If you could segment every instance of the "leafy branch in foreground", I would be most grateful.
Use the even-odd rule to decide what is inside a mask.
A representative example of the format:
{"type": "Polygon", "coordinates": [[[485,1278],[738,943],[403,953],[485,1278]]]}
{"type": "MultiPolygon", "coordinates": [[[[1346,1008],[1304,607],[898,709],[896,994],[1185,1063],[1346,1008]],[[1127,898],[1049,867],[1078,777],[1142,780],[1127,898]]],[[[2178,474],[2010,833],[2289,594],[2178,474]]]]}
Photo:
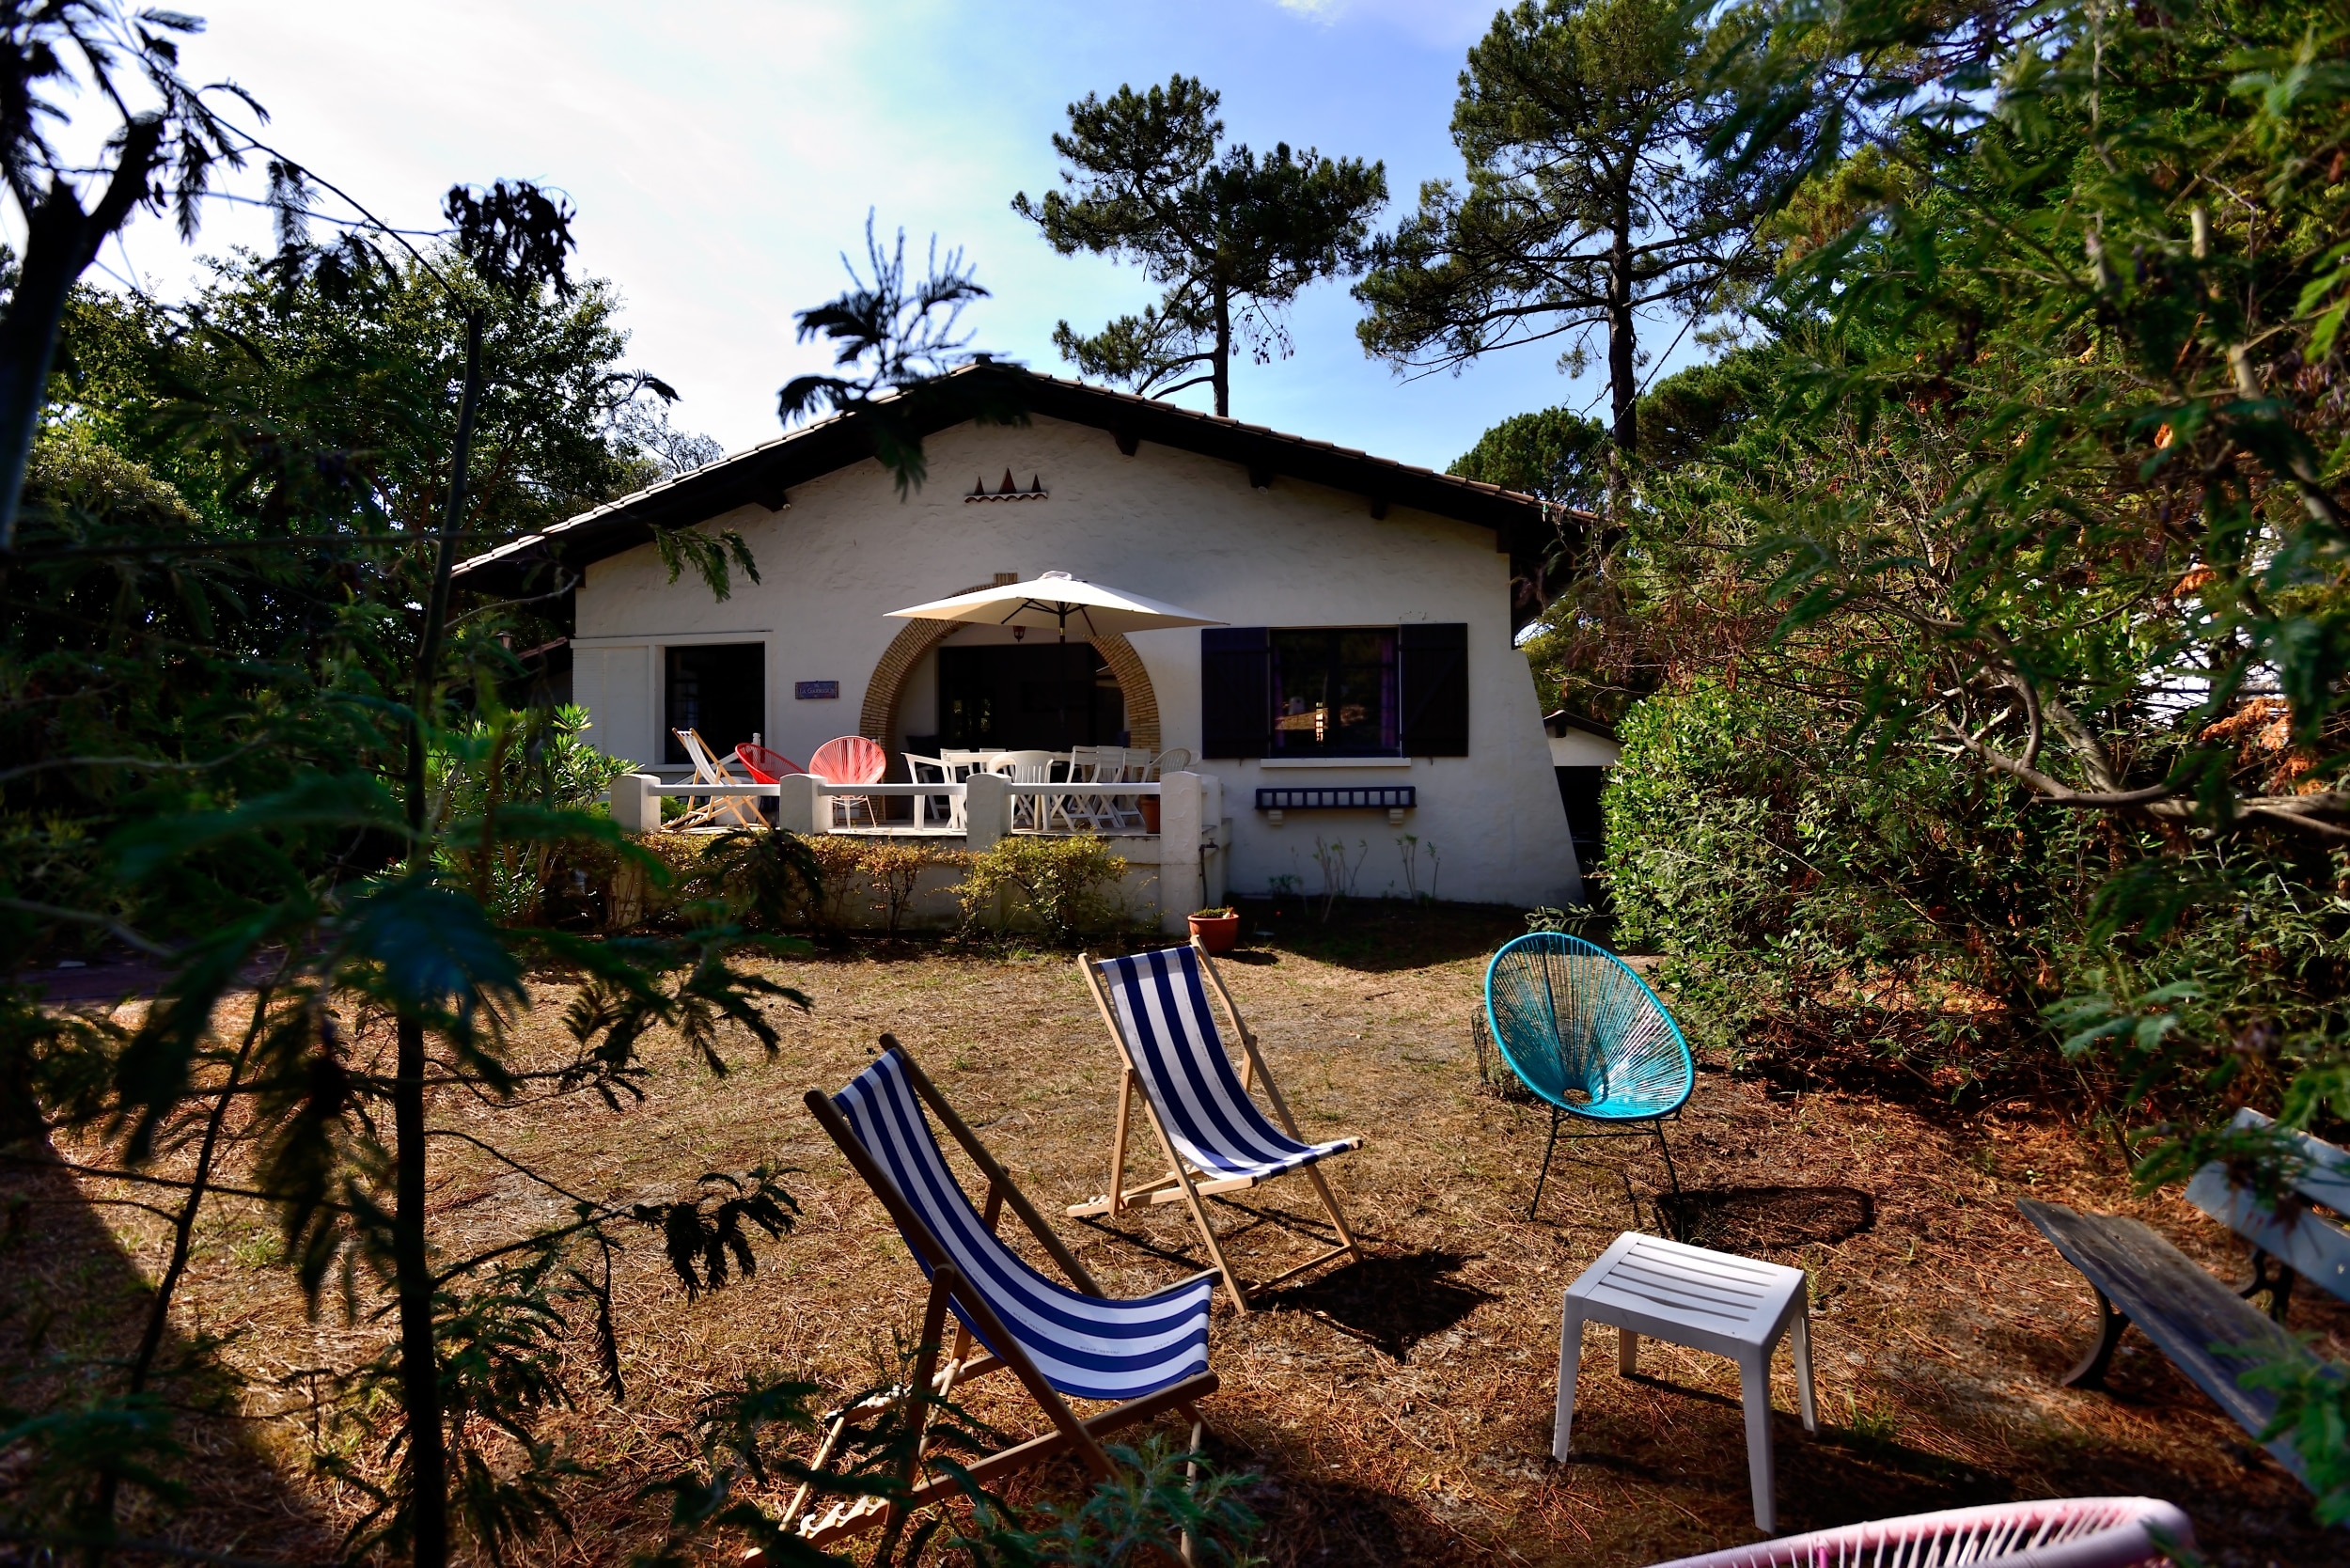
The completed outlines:
{"type": "Polygon", "coordinates": [[[924,275],[909,280],[902,230],[892,252],[881,249],[870,212],[865,229],[870,279],[843,256],[851,287],[833,301],[797,313],[799,341],[823,341],[834,353],[834,373],[795,376],[778,394],[778,414],[786,425],[829,413],[852,416],[864,427],[878,460],[893,475],[901,499],[928,477],[921,439],[930,431],[969,419],[985,424],[1024,425],[1027,409],[1013,375],[987,373],[994,356],[969,350],[970,335],[958,333],[963,310],[988,295],[956,249],[941,259],[933,238],[924,275]]]}

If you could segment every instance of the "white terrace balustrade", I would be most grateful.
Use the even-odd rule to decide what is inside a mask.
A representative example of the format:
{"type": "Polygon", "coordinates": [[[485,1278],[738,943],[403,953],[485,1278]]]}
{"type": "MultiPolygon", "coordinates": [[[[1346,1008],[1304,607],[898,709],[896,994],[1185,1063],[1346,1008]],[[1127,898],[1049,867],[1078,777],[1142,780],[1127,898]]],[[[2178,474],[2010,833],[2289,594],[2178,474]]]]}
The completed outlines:
{"type": "Polygon", "coordinates": [[[1157,899],[1169,930],[1180,930],[1183,915],[1224,895],[1223,857],[1230,843],[1220,777],[1184,771],[1153,781],[1022,782],[982,772],[962,782],[832,783],[806,774],[787,776],[776,783],[666,782],[649,774],[623,774],[610,788],[610,814],[624,832],[663,833],[662,797],[770,796],[776,800],[775,826],[802,834],[930,840],[947,848],[983,852],[1009,835],[1101,833],[1128,862],[1157,869],[1157,899]],[[1142,820],[1139,801],[1156,799],[1160,830],[1154,834],[1131,825],[1142,820]],[[872,803],[871,825],[852,823],[846,802],[852,796],[872,803]],[[885,801],[909,800],[910,817],[891,822],[885,801]]]}

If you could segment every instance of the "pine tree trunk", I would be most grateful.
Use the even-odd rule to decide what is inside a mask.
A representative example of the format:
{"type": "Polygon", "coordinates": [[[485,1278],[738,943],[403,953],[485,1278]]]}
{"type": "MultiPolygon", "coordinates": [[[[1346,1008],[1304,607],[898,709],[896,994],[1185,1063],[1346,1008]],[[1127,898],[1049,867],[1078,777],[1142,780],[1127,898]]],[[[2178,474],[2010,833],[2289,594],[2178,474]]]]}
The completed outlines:
{"type": "Polygon", "coordinates": [[[1229,293],[1219,286],[1215,295],[1215,342],[1213,368],[1213,387],[1215,415],[1230,417],[1230,374],[1231,340],[1232,337],[1229,293]]]}
{"type": "Polygon", "coordinates": [[[127,126],[118,165],[96,207],[85,213],[70,185],[55,180],[40,203],[26,212],[23,257],[14,287],[0,316],[0,554],[12,552],[23,483],[42,409],[63,310],[72,286],[95,258],[105,238],[123,224],[148,190],[149,176],[158,158],[163,128],[161,120],[141,118],[127,126]]]}
{"type": "MultiPolygon", "coordinates": [[[[445,1568],[448,1551],[446,1436],[432,1322],[433,1288],[426,1233],[425,1030],[420,1017],[404,1014],[398,1019],[394,1111],[396,1152],[394,1260],[400,1333],[400,1384],[407,1431],[407,1461],[415,1568],[445,1568]]],[[[482,311],[478,306],[467,311],[464,376],[446,505],[436,550],[434,576],[419,637],[406,774],[408,823],[415,837],[409,874],[420,874],[431,863],[425,845],[427,721],[434,706],[437,672],[450,598],[456,538],[463,519],[471,441],[480,388],[482,311]]]]}
{"type": "Polygon", "coordinates": [[[415,1568],[444,1568],[447,1558],[446,1440],[432,1320],[432,1287],[425,1228],[427,1176],[424,1095],[425,1044],[422,1022],[412,1016],[398,1019],[394,1112],[397,1156],[394,1258],[400,1333],[400,1384],[407,1428],[406,1463],[415,1568]]]}
{"type": "Polygon", "coordinates": [[[1637,444],[1637,323],[1633,313],[1632,229],[1629,203],[1620,207],[1609,259],[1606,306],[1611,406],[1611,433],[1607,477],[1607,522],[1614,527],[1622,527],[1628,486],[1627,463],[1637,444]]]}

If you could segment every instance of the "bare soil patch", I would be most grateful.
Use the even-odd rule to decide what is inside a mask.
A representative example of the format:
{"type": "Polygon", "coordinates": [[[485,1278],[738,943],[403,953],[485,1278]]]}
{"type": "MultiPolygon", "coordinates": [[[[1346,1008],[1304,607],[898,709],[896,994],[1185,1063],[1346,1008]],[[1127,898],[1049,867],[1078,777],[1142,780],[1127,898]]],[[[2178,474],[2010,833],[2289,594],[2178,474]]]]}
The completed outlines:
{"type": "MultiPolygon", "coordinates": [[[[1245,1318],[1219,1302],[1210,1345],[1224,1388],[1207,1406],[1222,1458],[1261,1471],[1262,1549],[1275,1564],[1409,1561],[1638,1564],[1753,1539],[1735,1368],[1662,1344],[1649,1347],[1642,1377],[1619,1378],[1610,1334],[1587,1335],[1574,1462],[1548,1460],[1559,1290],[1622,1230],[1657,1220],[1661,1167],[1637,1140],[1598,1147],[1602,1164],[1556,1167],[1537,1218],[1526,1216],[1548,1119],[1480,1087],[1470,1027],[1487,951],[1516,928],[1504,911],[1341,911],[1328,927],[1295,907],[1280,917],[1254,907],[1228,978],[1308,1133],[1363,1133],[1368,1147],[1325,1167],[1373,1257],[1281,1289],[1245,1318]]],[[[1785,1355],[1776,1381],[1781,1530],[2021,1497],[2151,1492],[2186,1507],[2214,1561],[2242,1566],[2343,1560],[2342,1538],[2310,1525],[2306,1493],[2148,1346],[2126,1341],[2107,1395],[2056,1388],[2092,1328],[2092,1293],[2013,1210],[2021,1195],[2138,1215],[2225,1278],[2248,1272],[2243,1247],[2175,1198],[2134,1199],[2110,1145],[2019,1103],[1963,1110],[1832,1089],[1792,1089],[1708,1063],[1672,1144],[1684,1192],[1667,1211],[1692,1240],[1810,1269],[1823,1432],[1803,1435],[1785,1355]]],[[[572,1538],[540,1547],[543,1561],[617,1563],[648,1538],[636,1488],[682,1464],[693,1402],[751,1372],[801,1372],[843,1390],[869,1385],[916,1326],[923,1288],[901,1243],[799,1103],[808,1087],[838,1088],[894,1031],[1048,1215],[1104,1188],[1118,1062],[1067,955],[980,954],[894,942],[848,945],[775,968],[816,1000],[772,1061],[744,1040],[723,1080],[668,1054],[641,1105],[618,1114],[585,1097],[501,1111],[447,1101],[438,1113],[580,1194],[666,1197],[708,1171],[786,1164],[806,1213],[796,1234],[761,1249],[758,1275],[688,1304],[649,1235],[616,1276],[626,1400],[606,1398],[583,1341],[565,1440],[603,1476],[578,1497],[572,1538]]],[[[309,1477],[297,1410],[300,1369],[356,1356],[381,1331],[305,1315],[257,1209],[227,1200],[206,1224],[177,1327],[248,1380],[237,1435],[202,1451],[218,1485],[169,1530],[191,1544],[290,1559],[325,1556],[353,1501],[309,1477]]],[[[92,1334],[132,1315],[164,1252],[162,1227],[101,1184],[14,1176],[8,1191],[37,1199],[0,1273],[0,1352],[24,1372],[26,1313],[60,1309],[92,1334]]],[[[434,1153],[442,1246],[484,1245],[563,1215],[563,1202],[452,1140],[434,1153]]],[[[1205,1262],[1178,1205],[1104,1223],[1062,1222],[1062,1233],[1108,1289],[1155,1288],[1205,1262]]],[[[1326,1232],[1308,1188],[1285,1181],[1214,1205],[1237,1265],[1261,1278],[1306,1254],[1326,1232]]],[[[2294,1302],[2292,1326],[2350,1356],[2350,1313],[2311,1290],[2294,1302]]],[[[552,1052],[566,985],[549,980],[520,1036],[524,1053],[552,1052]]],[[[971,1389],[975,1413],[1030,1429],[1009,1379],[971,1389]]],[[[1073,1486],[1073,1472],[1043,1471],[1013,1495],[1073,1486]]]]}

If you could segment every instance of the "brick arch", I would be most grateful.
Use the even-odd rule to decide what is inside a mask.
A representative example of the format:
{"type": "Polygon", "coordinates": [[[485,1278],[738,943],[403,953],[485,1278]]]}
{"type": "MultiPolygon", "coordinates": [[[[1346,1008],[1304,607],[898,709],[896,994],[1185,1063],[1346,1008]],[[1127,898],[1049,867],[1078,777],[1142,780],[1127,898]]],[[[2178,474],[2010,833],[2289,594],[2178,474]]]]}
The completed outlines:
{"type": "MultiPolygon", "coordinates": [[[[884,651],[867,684],[860,715],[860,733],[894,752],[898,724],[898,708],[904,682],[916,663],[964,623],[937,620],[909,620],[884,651]]],[[[1132,746],[1154,753],[1161,749],[1161,718],[1154,692],[1146,666],[1124,635],[1112,633],[1090,638],[1121,689],[1132,746]]],[[[1000,585],[990,583],[956,591],[972,592],[1000,585]]]]}

